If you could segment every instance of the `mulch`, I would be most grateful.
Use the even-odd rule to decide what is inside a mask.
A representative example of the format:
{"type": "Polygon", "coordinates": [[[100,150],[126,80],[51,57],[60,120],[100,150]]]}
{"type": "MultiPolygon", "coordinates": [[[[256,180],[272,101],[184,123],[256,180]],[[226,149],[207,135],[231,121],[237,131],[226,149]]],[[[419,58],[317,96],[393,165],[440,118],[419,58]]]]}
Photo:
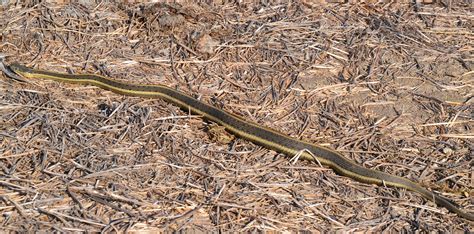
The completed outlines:
{"type": "MultiPolygon", "coordinates": [[[[106,3],[37,3],[31,0],[0,6],[0,51],[8,56],[7,64],[15,61],[39,69],[73,73],[94,73],[129,82],[148,84],[164,84],[262,125],[273,128],[297,138],[336,149],[359,164],[415,180],[458,203],[466,211],[474,212],[474,97],[474,43],[472,1],[418,1],[312,2],[308,1],[273,4],[239,1],[235,3],[106,3]]],[[[186,231],[193,232],[226,231],[230,232],[271,231],[281,232],[341,230],[345,232],[366,231],[406,232],[439,230],[445,232],[474,230],[474,223],[461,218],[409,191],[359,183],[313,163],[298,161],[238,138],[225,143],[210,135],[214,125],[163,101],[121,96],[98,88],[36,79],[25,85],[2,76],[0,80],[0,226],[3,231],[186,231]]]]}

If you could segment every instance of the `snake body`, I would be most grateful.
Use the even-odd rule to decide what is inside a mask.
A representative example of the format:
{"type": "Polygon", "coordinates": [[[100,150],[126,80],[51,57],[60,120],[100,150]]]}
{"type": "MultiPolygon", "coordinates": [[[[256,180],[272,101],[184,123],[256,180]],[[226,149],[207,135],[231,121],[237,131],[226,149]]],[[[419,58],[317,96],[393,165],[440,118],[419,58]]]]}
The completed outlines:
{"type": "Polygon", "coordinates": [[[474,214],[462,211],[455,203],[423,187],[417,183],[405,178],[366,168],[348,159],[338,152],[331,149],[292,138],[275,130],[244,120],[243,118],[220,109],[200,101],[184,93],[163,85],[144,85],[127,83],[118,81],[97,75],[85,74],[67,74],[34,69],[16,63],[9,66],[12,71],[26,78],[41,78],[71,83],[96,86],[119,94],[149,98],[158,98],[163,99],[178,106],[184,110],[201,116],[209,120],[224,126],[226,130],[240,137],[265,147],[290,156],[299,155],[300,159],[312,161],[325,165],[332,169],[338,174],[365,183],[402,188],[416,192],[420,194],[425,198],[468,220],[474,221],[474,214]]]}

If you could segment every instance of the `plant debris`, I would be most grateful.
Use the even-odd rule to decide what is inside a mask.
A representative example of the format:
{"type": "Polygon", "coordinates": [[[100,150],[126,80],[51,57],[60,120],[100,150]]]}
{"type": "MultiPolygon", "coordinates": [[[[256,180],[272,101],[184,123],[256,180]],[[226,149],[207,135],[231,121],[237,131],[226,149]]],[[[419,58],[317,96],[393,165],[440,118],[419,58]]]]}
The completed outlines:
{"type": "MultiPolygon", "coordinates": [[[[473,56],[474,40],[471,0],[460,1],[329,1],[313,4],[306,1],[274,4],[240,1],[233,3],[98,3],[88,2],[56,4],[33,1],[0,5],[0,51],[8,55],[7,62],[17,62],[40,69],[60,72],[101,74],[118,80],[146,84],[165,84],[261,125],[273,128],[299,139],[334,148],[361,165],[415,180],[460,204],[467,211],[474,212],[473,56]]],[[[7,231],[160,231],[164,230],[245,232],[258,231],[376,231],[403,232],[439,230],[443,232],[473,231],[473,223],[459,217],[409,191],[364,184],[336,175],[332,170],[268,150],[238,138],[226,143],[213,140],[206,131],[211,124],[164,101],[121,96],[95,87],[73,85],[43,80],[32,80],[27,85],[1,76],[0,83],[0,229],[7,231]]]]}

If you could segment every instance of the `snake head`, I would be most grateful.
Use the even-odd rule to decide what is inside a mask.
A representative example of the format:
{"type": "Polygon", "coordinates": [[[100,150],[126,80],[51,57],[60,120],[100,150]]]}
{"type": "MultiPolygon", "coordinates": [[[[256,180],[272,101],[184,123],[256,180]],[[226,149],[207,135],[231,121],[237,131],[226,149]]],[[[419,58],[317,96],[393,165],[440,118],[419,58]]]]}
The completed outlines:
{"type": "Polygon", "coordinates": [[[2,70],[5,75],[10,78],[20,82],[24,82],[27,83],[27,80],[26,80],[16,73],[8,66],[4,63],[6,57],[8,57],[9,56],[3,53],[0,53],[0,70],[2,70]]]}

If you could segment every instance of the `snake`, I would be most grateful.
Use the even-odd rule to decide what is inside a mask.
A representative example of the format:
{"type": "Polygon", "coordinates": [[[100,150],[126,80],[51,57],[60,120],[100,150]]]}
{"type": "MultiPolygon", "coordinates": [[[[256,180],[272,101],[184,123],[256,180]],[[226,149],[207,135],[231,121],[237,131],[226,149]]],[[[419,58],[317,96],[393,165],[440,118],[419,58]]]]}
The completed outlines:
{"type": "Polygon", "coordinates": [[[164,100],[177,106],[186,111],[223,126],[230,133],[264,147],[289,156],[296,156],[300,159],[314,162],[329,167],[338,174],[363,183],[389,187],[403,188],[418,193],[423,197],[467,220],[474,221],[474,213],[463,211],[458,204],[424,187],[418,183],[406,178],[367,168],[349,159],[335,150],[294,138],[275,130],[247,120],[235,114],[213,106],[199,100],[185,93],[164,85],[156,84],[138,84],[119,81],[95,74],[69,74],[31,68],[17,63],[12,63],[9,67],[13,72],[27,79],[32,78],[46,79],[75,84],[91,85],[123,95],[147,98],[156,98],[164,100]]]}

